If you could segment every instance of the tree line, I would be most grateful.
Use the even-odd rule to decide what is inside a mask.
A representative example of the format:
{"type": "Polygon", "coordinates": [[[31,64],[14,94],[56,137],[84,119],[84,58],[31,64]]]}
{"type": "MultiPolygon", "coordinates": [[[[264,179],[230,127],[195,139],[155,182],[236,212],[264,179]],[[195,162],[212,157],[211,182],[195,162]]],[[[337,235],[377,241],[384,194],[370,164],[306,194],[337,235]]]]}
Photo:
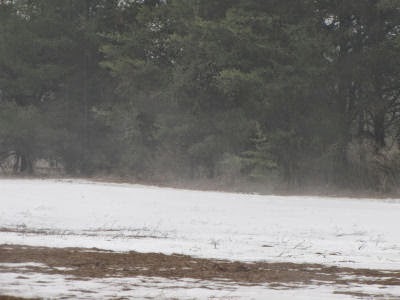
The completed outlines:
{"type": "Polygon", "coordinates": [[[35,162],[40,159],[61,164],[69,175],[84,175],[109,174],[147,181],[169,182],[183,180],[207,180],[234,184],[238,182],[288,188],[313,187],[342,188],[358,190],[394,191],[400,180],[400,0],[305,0],[301,1],[251,0],[1,0],[0,5],[0,162],[12,158],[14,173],[31,173],[35,171],[35,162]]]}

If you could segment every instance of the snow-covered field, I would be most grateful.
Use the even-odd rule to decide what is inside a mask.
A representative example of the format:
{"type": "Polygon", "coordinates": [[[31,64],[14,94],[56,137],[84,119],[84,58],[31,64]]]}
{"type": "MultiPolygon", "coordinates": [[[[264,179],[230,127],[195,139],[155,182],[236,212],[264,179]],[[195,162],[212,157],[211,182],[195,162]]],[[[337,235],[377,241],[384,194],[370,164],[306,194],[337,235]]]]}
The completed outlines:
{"type": "MultiPolygon", "coordinates": [[[[72,299],[177,299],[191,300],[196,299],[209,299],[230,300],[234,299],[279,300],[355,300],[351,295],[336,293],[341,291],[366,292],[361,286],[316,286],[298,287],[290,289],[270,288],[266,285],[251,286],[235,285],[226,283],[187,279],[174,280],[156,277],[108,278],[86,280],[71,278],[71,276],[49,275],[38,273],[27,273],[22,276],[17,273],[0,273],[0,281],[8,294],[29,297],[34,297],[72,299]]],[[[383,292],[378,286],[368,286],[366,290],[373,294],[383,292]]],[[[398,288],[385,289],[385,293],[399,292],[398,288]]],[[[376,299],[371,296],[366,299],[376,299]]],[[[384,299],[397,299],[385,297],[384,299]]]]}
{"type": "Polygon", "coordinates": [[[187,254],[202,257],[250,261],[259,260],[302,262],[309,262],[381,269],[400,269],[400,200],[343,199],[339,198],[266,196],[181,190],[133,185],[96,183],[79,181],[23,180],[0,180],[0,228],[13,229],[0,232],[0,243],[58,247],[94,247],[119,251],[135,250],[141,252],[155,252],[187,254]]]}
{"type": "MultiPolygon", "coordinates": [[[[96,248],[120,251],[156,252],[185,254],[197,257],[247,261],[314,263],[360,268],[400,270],[400,201],[395,199],[382,200],[317,197],[299,197],[267,196],[213,192],[204,192],[123,184],[110,184],[71,180],[0,180],[0,244],[11,244],[52,247],[71,247],[96,248]]],[[[257,290],[243,286],[238,295],[243,297],[257,290]]],[[[0,286],[14,275],[5,276],[3,272],[0,277],[0,286]]],[[[294,299],[302,299],[300,290],[295,295],[294,299]]],[[[396,288],[393,292],[400,297],[400,291],[396,288]]],[[[64,278],[58,278],[59,282],[65,282],[64,278]]],[[[91,284],[102,285],[100,281],[91,284]]],[[[284,299],[282,295],[275,299],[284,299]]]]}
{"type": "MultiPolygon", "coordinates": [[[[8,294],[29,297],[57,298],[70,299],[122,299],[163,299],[217,299],[230,300],[234,299],[303,300],[335,300],[354,299],[349,295],[333,294],[334,289],[326,286],[314,286],[305,288],[301,287],[289,290],[271,289],[265,286],[243,286],[188,279],[172,280],[164,278],[150,277],[120,278],[110,278],[86,280],[78,280],[68,277],[56,275],[47,275],[39,273],[28,273],[21,277],[19,273],[0,273],[0,282],[8,294]]],[[[353,287],[354,292],[361,289],[353,287]]],[[[342,290],[348,290],[344,286],[342,290]]]]}

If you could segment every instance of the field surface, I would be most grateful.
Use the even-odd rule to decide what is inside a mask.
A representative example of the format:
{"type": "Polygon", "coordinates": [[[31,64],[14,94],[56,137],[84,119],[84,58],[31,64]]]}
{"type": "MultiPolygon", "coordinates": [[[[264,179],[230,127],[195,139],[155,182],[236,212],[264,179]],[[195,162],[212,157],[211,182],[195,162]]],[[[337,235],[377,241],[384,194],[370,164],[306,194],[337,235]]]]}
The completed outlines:
{"type": "Polygon", "coordinates": [[[99,183],[74,180],[0,180],[0,295],[29,298],[124,299],[310,299],[400,299],[400,199],[351,199],[347,198],[267,196],[194,191],[123,184],[99,183]]]}

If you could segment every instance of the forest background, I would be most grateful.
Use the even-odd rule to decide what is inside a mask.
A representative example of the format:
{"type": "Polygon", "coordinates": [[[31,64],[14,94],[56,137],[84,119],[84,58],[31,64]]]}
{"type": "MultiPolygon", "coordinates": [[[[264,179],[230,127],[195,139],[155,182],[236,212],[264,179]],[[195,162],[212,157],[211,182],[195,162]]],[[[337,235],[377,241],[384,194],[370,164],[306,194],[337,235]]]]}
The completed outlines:
{"type": "Polygon", "coordinates": [[[171,185],[195,186],[265,192],[284,191],[356,191],[399,194],[400,169],[400,0],[306,0],[302,1],[256,0],[130,0],[0,0],[0,161],[4,174],[38,174],[38,162],[43,161],[73,177],[110,176],[141,182],[171,185]]]}

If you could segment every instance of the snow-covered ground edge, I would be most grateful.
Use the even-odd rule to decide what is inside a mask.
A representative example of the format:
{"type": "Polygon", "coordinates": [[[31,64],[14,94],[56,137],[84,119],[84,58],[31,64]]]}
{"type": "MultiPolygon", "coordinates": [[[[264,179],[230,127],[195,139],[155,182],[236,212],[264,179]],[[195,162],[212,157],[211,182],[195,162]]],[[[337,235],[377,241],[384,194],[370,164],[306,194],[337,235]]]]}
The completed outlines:
{"type": "Polygon", "coordinates": [[[198,257],[248,261],[262,261],[330,264],[357,268],[400,269],[400,201],[396,199],[368,199],[292,196],[268,196],[214,192],[204,192],[125,184],[91,182],[80,180],[8,180],[0,180],[0,244],[16,244],[53,247],[73,247],[96,248],[120,251],[156,252],[185,254],[198,257]]]}
{"type": "Polygon", "coordinates": [[[375,296],[382,296],[386,299],[395,299],[396,295],[400,295],[399,287],[393,287],[367,286],[314,285],[306,286],[291,286],[275,288],[267,285],[239,285],[231,282],[196,280],[188,278],[176,280],[157,277],[145,277],[141,276],[128,278],[111,277],[107,278],[82,279],[71,276],[38,273],[32,272],[17,273],[9,272],[0,272],[0,295],[11,295],[19,297],[51,299],[55,298],[82,299],[114,299],[118,298],[141,299],[250,299],[309,300],[313,299],[336,300],[354,299],[353,294],[371,295],[371,299],[375,296]]]}

